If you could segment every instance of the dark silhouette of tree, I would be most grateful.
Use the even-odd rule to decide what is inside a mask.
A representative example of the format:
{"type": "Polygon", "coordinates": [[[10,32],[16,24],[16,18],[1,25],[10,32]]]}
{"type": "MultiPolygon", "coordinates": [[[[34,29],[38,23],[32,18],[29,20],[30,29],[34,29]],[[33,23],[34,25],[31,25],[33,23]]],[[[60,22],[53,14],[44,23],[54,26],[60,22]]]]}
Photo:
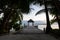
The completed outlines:
{"type": "MultiPolygon", "coordinates": [[[[56,16],[52,19],[54,20],[51,20],[51,24],[55,22],[58,22],[59,26],[60,24],[60,20],[59,22],[60,18],[59,20],[60,16],[60,14],[59,9],[60,11],[59,7],[60,9],[59,3],[60,5],[60,1],[56,0],[52,0],[51,2],[46,5],[51,4],[49,5],[53,8],[47,8],[49,12],[53,15],[54,15],[56,16]]],[[[43,10],[38,11],[36,15],[42,12],[45,12],[45,9],[41,9],[43,10]]],[[[60,30],[60,25],[59,28],[60,30]]]]}
{"type": "Polygon", "coordinates": [[[60,16],[59,18],[60,14],[60,1],[58,0],[52,0],[53,4],[55,7],[54,11],[53,11],[55,14],[59,27],[60,30],[60,18],[59,20],[60,16]]]}
{"type": "MultiPolygon", "coordinates": [[[[1,28],[0,28],[0,33],[8,33],[9,32],[9,26],[10,26],[10,23],[9,20],[13,20],[11,23],[13,22],[14,23],[14,25],[17,25],[17,24],[15,24],[15,22],[22,19],[17,19],[20,18],[22,16],[18,17],[19,15],[21,15],[22,11],[24,14],[25,12],[28,13],[29,12],[29,1],[28,0],[0,0],[0,8],[4,14],[4,16],[0,26],[1,28]],[[17,15],[17,13],[16,13],[19,8],[20,13],[17,15]],[[11,19],[12,17],[13,19],[11,19]],[[14,19],[16,19],[14,20],[14,19]],[[16,14],[16,15],[15,15],[16,14]],[[16,15],[17,15],[17,16],[16,15]]],[[[20,21],[21,22],[21,21],[20,21]]],[[[21,23],[20,24],[21,24],[21,23]]]]}
{"type": "Polygon", "coordinates": [[[46,18],[47,22],[46,33],[50,33],[49,32],[51,29],[49,18],[48,11],[47,7],[46,0],[44,0],[45,8],[46,16],[47,20],[46,18]]]}
{"type": "Polygon", "coordinates": [[[49,18],[48,11],[47,4],[48,6],[47,2],[49,2],[47,0],[43,0],[43,3],[40,4],[45,6],[45,9],[43,10],[38,11],[37,14],[38,14],[42,11],[46,12],[46,20],[47,22],[46,33],[49,33],[50,32],[52,28],[51,29],[49,18]]]}

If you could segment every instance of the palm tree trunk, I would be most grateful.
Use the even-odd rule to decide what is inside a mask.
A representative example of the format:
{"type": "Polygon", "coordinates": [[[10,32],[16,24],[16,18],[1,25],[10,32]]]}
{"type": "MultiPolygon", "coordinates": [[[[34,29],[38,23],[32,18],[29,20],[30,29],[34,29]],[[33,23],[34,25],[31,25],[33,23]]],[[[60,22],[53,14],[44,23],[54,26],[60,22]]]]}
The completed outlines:
{"type": "Polygon", "coordinates": [[[8,16],[6,17],[5,15],[1,24],[2,29],[2,33],[7,33],[8,32],[8,28],[9,20],[8,16]]]}
{"type": "Polygon", "coordinates": [[[48,11],[46,3],[46,0],[44,0],[44,3],[46,15],[47,26],[46,29],[46,33],[49,33],[51,29],[49,18],[48,11]]]}

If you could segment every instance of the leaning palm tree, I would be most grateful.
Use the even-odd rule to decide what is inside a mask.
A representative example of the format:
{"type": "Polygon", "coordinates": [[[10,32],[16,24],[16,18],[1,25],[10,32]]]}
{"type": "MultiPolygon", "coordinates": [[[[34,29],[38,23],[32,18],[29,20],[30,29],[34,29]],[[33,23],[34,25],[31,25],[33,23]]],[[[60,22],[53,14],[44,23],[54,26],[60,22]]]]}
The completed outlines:
{"type": "MultiPolygon", "coordinates": [[[[46,12],[46,20],[47,22],[46,33],[49,33],[51,29],[49,18],[48,12],[47,3],[48,1],[47,0],[43,0],[43,4],[45,7],[44,12],[46,12]]],[[[43,10],[41,10],[37,12],[38,15],[40,12],[41,11],[43,10]]]]}
{"type": "MultiPolygon", "coordinates": [[[[54,17],[51,21],[51,24],[55,23],[53,22],[58,22],[59,26],[60,25],[59,20],[57,20],[60,18],[60,13],[58,16],[57,13],[58,13],[57,10],[53,4],[54,7],[52,8],[47,8],[51,15],[54,15],[54,17]],[[58,17],[59,17],[59,18],[58,18],[58,17]]],[[[45,9],[43,9],[39,11],[36,13],[36,15],[42,12],[45,12],[45,9]]],[[[59,28],[60,30],[60,27],[59,28]]]]}
{"type": "MultiPolygon", "coordinates": [[[[45,9],[41,9],[43,10],[39,10],[36,14],[37,15],[43,13],[41,12],[45,12],[45,9]]],[[[49,31],[50,31],[51,30],[51,26],[50,27],[47,23],[46,32],[47,30],[49,31]],[[48,29],[50,29],[50,30],[48,30],[48,29]]],[[[48,11],[52,9],[50,8],[46,8],[49,10],[48,11]]],[[[49,23],[50,25],[50,20],[49,23]]],[[[47,20],[47,17],[46,18],[47,20]]],[[[49,18],[48,17],[48,19],[49,19],[49,18]]]]}
{"type": "MultiPolygon", "coordinates": [[[[59,21],[59,15],[60,15],[60,12],[59,12],[60,8],[59,8],[60,6],[59,6],[59,1],[58,0],[50,0],[51,2],[50,4],[52,7],[55,7],[55,11],[54,12],[56,11],[55,16],[56,16],[59,26],[59,29],[60,29],[60,21],[59,21]]],[[[47,10],[47,6],[49,3],[47,5],[46,0],[44,0],[44,3],[45,3],[45,8],[44,11],[47,13],[46,15],[47,15],[46,17],[47,17],[48,20],[49,20],[49,17],[47,17],[48,15],[47,15],[49,13],[47,12],[48,10],[47,10]]],[[[53,9],[54,10],[54,8],[53,9]]],[[[52,14],[54,14],[52,13],[52,14]]],[[[42,11],[42,10],[41,10],[42,11]]],[[[38,12],[39,13],[39,12],[38,12]]],[[[50,23],[49,24],[50,24],[50,23]]],[[[47,29],[48,29],[48,28],[47,29]]]]}

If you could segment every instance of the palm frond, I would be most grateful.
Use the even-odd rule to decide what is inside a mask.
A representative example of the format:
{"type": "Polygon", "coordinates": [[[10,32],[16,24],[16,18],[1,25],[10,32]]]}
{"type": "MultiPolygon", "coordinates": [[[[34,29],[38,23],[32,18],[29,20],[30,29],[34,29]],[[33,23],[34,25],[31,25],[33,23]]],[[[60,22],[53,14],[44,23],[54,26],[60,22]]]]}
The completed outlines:
{"type": "Polygon", "coordinates": [[[43,10],[39,10],[35,15],[37,15],[43,12],[45,12],[45,9],[41,9],[43,10]]]}
{"type": "MultiPolygon", "coordinates": [[[[45,9],[41,9],[43,10],[39,10],[35,15],[37,15],[43,12],[45,12],[45,9]]],[[[49,12],[52,8],[47,8],[49,12]]]]}
{"type": "Polygon", "coordinates": [[[56,21],[58,20],[53,18],[50,22],[52,24],[56,22],[58,22],[56,21]]]}

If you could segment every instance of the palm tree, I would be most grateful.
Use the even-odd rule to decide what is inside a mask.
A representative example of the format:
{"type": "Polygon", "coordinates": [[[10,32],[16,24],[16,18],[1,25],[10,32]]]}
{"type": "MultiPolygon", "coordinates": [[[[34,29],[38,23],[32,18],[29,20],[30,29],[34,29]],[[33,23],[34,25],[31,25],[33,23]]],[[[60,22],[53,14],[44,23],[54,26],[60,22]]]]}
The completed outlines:
{"type": "Polygon", "coordinates": [[[55,7],[54,11],[55,9],[56,13],[55,13],[57,21],[59,26],[59,31],[60,29],[60,19],[59,18],[60,14],[60,10],[59,12],[60,8],[60,1],[58,0],[52,0],[53,3],[55,7]]]}
{"type": "Polygon", "coordinates": [[[60,14],[56,14],[58,13],[56,9],[57,8],[54,8],[51,13],[53,13],[51,14],[56,16],[51,20],[51,23],[58,22],[59,28],[60,31],[60,21],[59,17],[60,19],[60,14]]]}
{"type": "Polygon", "coordinates": [[[14,13],[10,19],[10,22],[9,23],[11,29],[12,27],[16,30],[19,30],[21,25],[21,22],[23,18],[22,14],[19,9],[18,9],[15,14],[14,13]]]}
{"type": "MultiPolygon", "coordinates": [[[[45,8],[43,11],[46,12],[46,20],[47,22],[46,33],[49,33],[51,29],[49,18],[48,11],[47,5],[47,1],[45,0],[44,0],[43,4],[44,2],[43,6],[44,4],[45,8]]],[[[37,14],[38,14],[43,10],[41,10],[36,13],[37,14]]]]}
{"type": "MultiPolygon", "coordinates": [[[[41,9],[43,10],[39,10],[36,14],[37,15],[43,12],[45,12],[45,9],[41,9]]],[[[46,32],[49,28],[50,29],[52,29],[50,28],[52,27],[47,24],[46,32]]],[[[50,10],[50,8],[47,9],[50,10]]],[[[50,25],[50,20],[49,23],[50,25]]],[[[46,18],[47,20],[47,17],[46,18]]],[[[49,31],[50,31],[50,30],[49,30],[49,31]]]]}
{"type": "MultiPolygon", "coordinates": [[[[59,26],[60,24],[59,17],[60,19],[59,9],[55,9],[58,8],[59,8],[57,4],[54,4],[57,2],[54,3],[52,0],[52,4],[50,3],[51,4],[53,8],[47,8],[49,12],[53,15],[55,15],[55,17],[51,20],[51,24],[55,22],[58,22],[59,26]],[[56,8],[56,6],[57,6],[57,7],[56,8]]],[[[36,15],[42,12],[45,12],[45,9],[40,10],[39,13],[38,11],[36,15]]],[[[60,25],[59,28],[60,30],[60,25]]]]}

